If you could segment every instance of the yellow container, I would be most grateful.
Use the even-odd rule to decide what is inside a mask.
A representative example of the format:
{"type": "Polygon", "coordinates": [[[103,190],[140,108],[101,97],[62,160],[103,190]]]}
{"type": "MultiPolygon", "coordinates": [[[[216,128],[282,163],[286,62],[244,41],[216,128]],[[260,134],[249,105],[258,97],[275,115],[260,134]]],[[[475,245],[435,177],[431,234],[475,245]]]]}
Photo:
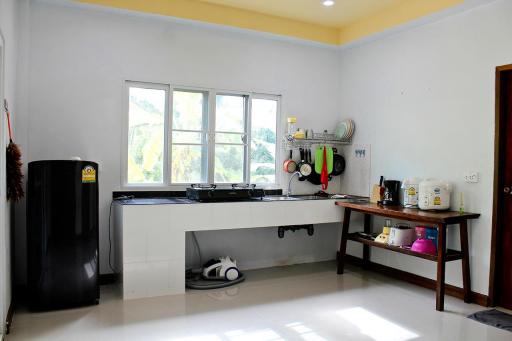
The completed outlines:
{"type": "Polygon", "coordinates": [[[294,116],[290,116],[287,118],[288,126],[288,135],[291,135],[295,137],[294,134],[296,133],[296,129],[295,125],[297,121],[296,117],[294,116]]]}
{"type": "Polygon", "coordinates": [[[293,136],[294,136],[295,139],[304,139],[305,137],[305,132],[303,131],[298,131],[296,132],[295,132],[293,136]]]}

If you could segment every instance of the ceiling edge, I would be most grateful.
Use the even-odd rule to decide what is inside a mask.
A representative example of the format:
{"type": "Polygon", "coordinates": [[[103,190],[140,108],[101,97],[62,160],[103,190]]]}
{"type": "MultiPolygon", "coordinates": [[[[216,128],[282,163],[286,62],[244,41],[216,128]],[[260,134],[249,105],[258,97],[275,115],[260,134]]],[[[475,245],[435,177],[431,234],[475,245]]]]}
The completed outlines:
{"type": "MultiPolygon", "coordinates": [[[[261,18],[252,24],[232,25],[221,21],[219,15],[224,12],[217,12],[214,16],[217,22],[201,20],[201,15],[196,13],[193,19],[180,16],[162,13],[154,8],[147,8],[141,11],[136,4],[159,3],[173,4],[178,3],[182,4],[188,0],[154,0],[150,1],[132,0],[34,0],[43,3],[57,4],[128,14],[136,16],[159,18],[164,20],[206,28],[214,28],[225,31],[249,34],[255,36],[276,40],[329,49],[344,50],[394,34],[436,21],[480,5],[494,2],[498,0],[428,0],[437,3],[437,7],[431,4],[426,7],[430,8],[442,8],[434,13],[423,15],[417,14],[425,10],[425,6],[413,5],[415,15],[401,15],[394,13],[386,14],[391,17],[397,16],[404,21],[400,24],[386,27],[385,22],[389,25],[391,18],[383,18],[379,25],[375,24],[363,30],[355,28],[350,32],[343,32],[337,29],[331,31],[328,27],[318,26],[319,30],[305,34],[298,32],[290,32],[295,26],[305,31],[311,24],[271,16],[259,15],[267,18],[261,18]],[[258,25],[266,23],[271,21],[271,27],[264,30],[259,29],[258,25]],[[274,30],[282,20],[286,21],[291,25],[274,30]],[[328,38],[317,39],[326,28],[330,34],[328,38]],[[450,3],[456,4],[443,8],[441,2],[446,6],[450,3]],[[380,29],[375,31],[376,26],[380,29]]],[[[253,16],[255,12],[243,11],[245,15],[253,16]]],[[[416,2],[424,0],[408,0],[407,2],[416,2]]],[[[401,7],[401,11],[407,10],[407,6],[401,7]]],[[[191,9],[187,7],[179,11],[187,11],[191,9]]],[[[372,16],[362,20],[371,20],[372,16]]],[[[233,15],[240,11],[235,9],[233,15]]]]}
{"type": "Polygon", "coordinates": [[[220,25],[230,26],[238,28],[293,37],[336,46],[339,40],[339,30],[335,28],[307,23],[280,17],[262,14],[256,12],[202,2],[191,1],[187,0],[154,0],[150,1],[138,0],[75,0],[82,3],[111,7],[128,10],[168,16],[220,25]]]}
{"type": "Polygon", "coordinates": [[[369,16],[361,19],[341,29],[338,44],[343,45],[362,38],[384,31],[411,21],[419,19],[425,16],[433,14],[460,4],[464,3],[464,0],[408,0],[369,16]]]}
{"type": "Polygon", "coordinates": [[[338,46],[338,49],[342,51],[372,42],[380,39],[425,25],[430,24],[461,13],[479,6],[490,4],[499,0],[465,0],[464,2],[437,12],[415,19],[409,21],[397,26],[386,29],[380,32],[373,33],[361,38],[353,40],[338,46]]]}

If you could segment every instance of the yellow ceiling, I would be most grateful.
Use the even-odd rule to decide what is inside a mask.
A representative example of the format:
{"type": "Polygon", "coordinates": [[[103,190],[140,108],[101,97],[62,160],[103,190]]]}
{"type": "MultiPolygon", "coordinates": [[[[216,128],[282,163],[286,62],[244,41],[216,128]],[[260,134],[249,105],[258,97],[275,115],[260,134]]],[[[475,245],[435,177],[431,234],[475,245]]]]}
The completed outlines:
{"type": "Polygon", "coordinates": [[[399,5],[404,0],[338,0],[334,6],[326,7],[321,4],[321,0],[199,0],[204,2],[244,9],[270,15],[273,15],[300,21],[337,28],[341,28],[357,20],[380,11],[387,8],[399,5]]]}
{"type": "Polygon", "coordinates": [[[92,4],[193,20],[270,33],[323,43],[331,45],[342,45],[451,7],[463,3],[465,0],[335,0],[335,5],[331,7],[326,7],[321,4],[321,0],[74,0],[84,3],[92,4]]]}

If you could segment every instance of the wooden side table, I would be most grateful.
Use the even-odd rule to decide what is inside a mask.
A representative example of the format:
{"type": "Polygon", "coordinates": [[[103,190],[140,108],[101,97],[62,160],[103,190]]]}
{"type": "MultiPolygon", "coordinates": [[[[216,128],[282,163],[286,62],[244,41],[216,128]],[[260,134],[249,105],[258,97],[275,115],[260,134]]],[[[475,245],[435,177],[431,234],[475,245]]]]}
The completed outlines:
{"type": "Polygon", "coordinates": [[[462,271],[464,298],[464,302],[471,303],[471,292],[467,220],[479,218],[480,214],[445,211],[434,212],[398,207],[381,206],[377,204],[365,203],[335,202],[345,209],[344,214],[337,273],[343,275],[347,241],[350,240],[364,244],[363,253],[363,267],[368,266],[370,259],[370,247],[377,247],[437,262],[436,301],[436,308],[439,312],[444,310],[445,281],[445,272],[446,262],[460,259],[462,263],[462,271]],[[362,238],[356,233],[349,233],[350,218],[352,211],[364,213],[364,233],[371,233],[371,219],[372,215],[433,225],[438,231],[437,255],[433,255],[415,252],[409,249],[380,243],[362,238]],[[448,225],[459,225],[461,250],[459,251],[446,248],[446,232],[448,225]]]}

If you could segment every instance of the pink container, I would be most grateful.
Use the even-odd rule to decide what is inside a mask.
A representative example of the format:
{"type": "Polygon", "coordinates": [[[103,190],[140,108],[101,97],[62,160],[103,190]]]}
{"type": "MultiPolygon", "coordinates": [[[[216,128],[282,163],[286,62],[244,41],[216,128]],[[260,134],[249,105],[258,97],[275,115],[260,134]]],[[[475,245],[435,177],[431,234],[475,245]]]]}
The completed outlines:
{"type": "Polygon", "coordinates": [[[421,239],[417,239],[413,244],[411,248],[411,250],[416,252],[434,255],[436,254],[436,246],[435,246],[433,241],[429,239],[425,239],[423,238],[421,239]]]}
{"type": "Polygon", "coordinates": [[[426,239],[427,237],[426,238],[427,227],[423,226],[417,226],[415,228],[417,239],[426,239]]]}

